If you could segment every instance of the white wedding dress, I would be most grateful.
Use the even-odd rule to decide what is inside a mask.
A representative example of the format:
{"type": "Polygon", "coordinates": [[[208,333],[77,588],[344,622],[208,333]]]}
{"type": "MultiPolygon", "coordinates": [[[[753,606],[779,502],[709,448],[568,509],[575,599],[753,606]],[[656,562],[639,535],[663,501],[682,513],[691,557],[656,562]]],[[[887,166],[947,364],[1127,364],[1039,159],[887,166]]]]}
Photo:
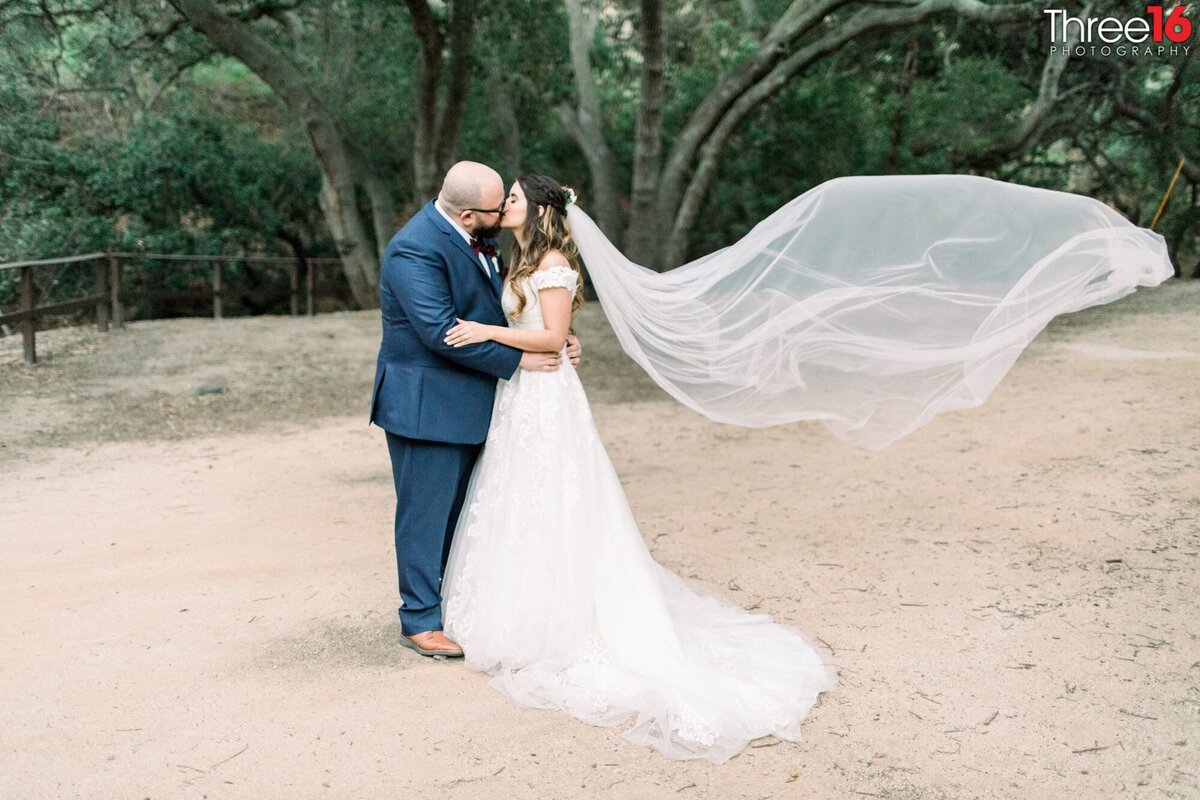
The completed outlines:
{"type": "MultiPolygon", "coordinates": [[[[802,633],[763,614],[753,614],[667,570],[654,560],[641,536],[618,477],[598,435],[583,386],[567,358],[555,372],[518,371],[510,381],[499,380],[488,438],[468,485],[442,585],[445,632],[462,646],[467,666],[493,674],[490,684],[522,706],[561,710],[593,725],[617,725],[637,715],[623,737],[677,759],[703,758],[719,764],[740,752],[750,740],[770,734],[793,742],[819,694],[836,686],[836,671],[825,653],[802,633]]],[[[576,274],[567,267],[552,267],[525,279],[527,304],[518,319],[511,320],[517,301],[506,283],[501,303],[515,328],[542,328],[538,289],[553,286],[575,290],[576,274]]]]}

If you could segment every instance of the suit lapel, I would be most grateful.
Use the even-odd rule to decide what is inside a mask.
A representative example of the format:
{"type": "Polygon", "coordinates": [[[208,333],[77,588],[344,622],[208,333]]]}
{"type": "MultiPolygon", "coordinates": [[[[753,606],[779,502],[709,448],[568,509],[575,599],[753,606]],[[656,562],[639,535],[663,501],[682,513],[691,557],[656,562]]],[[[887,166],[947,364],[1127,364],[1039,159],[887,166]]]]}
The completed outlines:
{"type": "Polygon", "coordinates": [[[495,287],[489,270],[485,270],[483,263],[460,233],[442,214],[435,206],[432,200],[427,207],[427,212],[437,228],[450,238],[452,245],[462,252],[473,264],[476,269],[495,287]]]}

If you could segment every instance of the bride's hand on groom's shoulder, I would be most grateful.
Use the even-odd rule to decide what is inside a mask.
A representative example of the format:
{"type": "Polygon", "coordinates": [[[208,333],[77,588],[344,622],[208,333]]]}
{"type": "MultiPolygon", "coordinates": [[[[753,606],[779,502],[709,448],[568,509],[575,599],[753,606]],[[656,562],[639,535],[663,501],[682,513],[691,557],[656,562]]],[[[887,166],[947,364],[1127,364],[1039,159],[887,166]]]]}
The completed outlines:
{"type": "Polygon", "coordinates": [[[578,338],[572,334],[568,334],[566,338],[567,344],[567,355],[572,365],[577,365],[581,362],[582,349],[578,338]]]}
{"type": "Polygon", "coordinates": [[[456,318],[458,324],[449,329],[444,339],[445,343],[457,347],[490,341],[493,337],[490,326],[475,322],[456,318]]]}

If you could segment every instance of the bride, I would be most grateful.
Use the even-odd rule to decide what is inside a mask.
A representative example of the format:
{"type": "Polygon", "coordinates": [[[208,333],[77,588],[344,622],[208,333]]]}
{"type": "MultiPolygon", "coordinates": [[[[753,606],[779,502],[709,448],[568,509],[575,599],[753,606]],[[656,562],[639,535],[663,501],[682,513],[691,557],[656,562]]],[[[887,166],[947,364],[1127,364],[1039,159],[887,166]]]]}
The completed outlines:
{"type": "MultiPolygon", "coordinates": [[[[719,764],[737,753],[752,739],[768,735],[798,741],[801,723],[821,693],[836,685],[835,670],[826,655],[799,631],[746,611],[665,569],[649,554],[596,429],[577,371],[565,360],[557,372],[518,371],[510,381],[500,380],[485,446],[467,485],[463,510],[453,537],[442,587],[445,633],[461,646],[467,666],[493,674],[491,684],[522,706],[562,710],[594,725],[615,725],[636,714],[636,723],[622,735],[677,759],[704,758],[719,764]]],[[[501,301],[511,327],[462,322],[448,332],[447,342],[464,348],[489,339],[529,351],[562,350],[573,311],[580,307],[582,282],[566,217],[568,193],[546,176],[525,176],[513,183],[502,225],[515,233],[516,245],[501,301]]]]}
{"type": "MultiPolygon", "coordinates": [[[[445,338],[454,348],[495,341],[528,351],[561,350],[581,300],[580,253],[622,347],[668,394],[716,421],[758,427],[801,419],[821,420],[838,438],[875,451],[915,430],[942,411],[980,405],[1049,319],[1161,283],[1174,273],[1162,235],[1135,226],[1109,207],[1088,197],[963,175],[849,177],[825,182],[785,205],[732,246],[662,275],[625,260],[560,184],[544,176],[523,176],[513,184],[502,223],[517,239],[501,301],[510,327],[459,320],[445,338]]],[[[468,483],[441,586],[446,634],[461,645],[467,665],[493,675],[490,684],[523,706],[562,710],[594,725],[615,725],[634,717],[624,737],[678,759],[728,760],[752,739],[770,734],[793,741],[820,694],[836,686],[836,670],[827,655],[799,630],[745,610],[658,565],[645,545],[598,434],[576,371],[566,360],[557,372],[520,371],[498,385],[485,446],[468,483]]]]}

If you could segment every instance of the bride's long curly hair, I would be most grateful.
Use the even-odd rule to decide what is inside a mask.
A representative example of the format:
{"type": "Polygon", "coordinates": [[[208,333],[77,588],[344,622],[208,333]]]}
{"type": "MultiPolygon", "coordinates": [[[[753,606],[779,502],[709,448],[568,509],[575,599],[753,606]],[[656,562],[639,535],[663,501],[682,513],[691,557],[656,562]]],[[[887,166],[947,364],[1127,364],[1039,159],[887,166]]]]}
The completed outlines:
{"type": "MultiPolygon", "coordinates": [[[[547,252],[557,250],[563,254],[576,274],[576,289],[572,303],[572,316],[583,304],[583,281],[579,265],[578,252],[566,220],[567,192],[555,179],[542,175],[523,175],[516,178],[526,197],[526,214],[521,233],[526,245],[523,250],[518,241],[514,241],[511,262],[514,266],[508,277],[517,302],[513,317],[521,315],[527,303],[521,279],[532,275],[547,252]]],[[[569,332],[574,333],[573,323],[569,332]]]]}

